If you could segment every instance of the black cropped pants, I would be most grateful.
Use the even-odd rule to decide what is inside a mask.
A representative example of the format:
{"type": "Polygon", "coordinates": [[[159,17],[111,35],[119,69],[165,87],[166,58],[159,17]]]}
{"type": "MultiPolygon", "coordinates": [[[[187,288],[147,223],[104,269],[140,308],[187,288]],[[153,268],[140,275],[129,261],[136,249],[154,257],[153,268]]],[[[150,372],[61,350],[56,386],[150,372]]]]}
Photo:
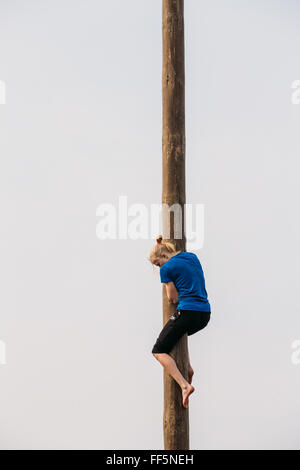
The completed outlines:
{"type": "Polygon", "coordinates": [[[211,312],[186,310],[179,309],[174,313],[166,323],[160,333],[152,349],[152,353],[169,353],[181,337],[186,333],[190,336],[206,327],[210,319],[211,312]]]}

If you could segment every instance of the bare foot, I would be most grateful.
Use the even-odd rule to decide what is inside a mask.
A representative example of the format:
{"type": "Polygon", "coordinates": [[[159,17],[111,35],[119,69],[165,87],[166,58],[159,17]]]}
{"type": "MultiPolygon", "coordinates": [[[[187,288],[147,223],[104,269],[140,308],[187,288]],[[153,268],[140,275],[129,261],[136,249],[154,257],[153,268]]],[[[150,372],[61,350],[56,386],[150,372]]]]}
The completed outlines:
{"type": "Polygon", "coordinates": [[[188,370],[188,374],[189,380],[188,380],[191,385],[192,382],[192,378],[194,374],[194,369],[193,371],[192,367],[189,367],[188,370]]]}
{"type": "Polygon", "coordinates": [[[188,409],[188,398],[190,394],[194,392],[194,390],[195,390],[193,386],[189,384],[188,384],[182,388],[182,389],[183,406],[188,409]]]}

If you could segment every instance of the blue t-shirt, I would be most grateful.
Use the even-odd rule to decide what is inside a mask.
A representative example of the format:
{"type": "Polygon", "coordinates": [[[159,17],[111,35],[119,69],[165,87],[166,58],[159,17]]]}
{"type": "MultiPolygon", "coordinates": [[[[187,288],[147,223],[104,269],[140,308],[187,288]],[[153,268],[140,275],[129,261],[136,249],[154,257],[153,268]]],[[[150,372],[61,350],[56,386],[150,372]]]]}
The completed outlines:
{"type": "Polygon", "coordinates": [[[205,280],[201,264],[197,256],[191,252],[181,252],[174,256],[173,256],[165,263],[160,268],[160,273],[161,283],[173,282],[178,292],[178,304],[176,310],[180,309],[185,310],[210,311],[210,304],[207,297],[207,293],[205,287],[205,280]]]}

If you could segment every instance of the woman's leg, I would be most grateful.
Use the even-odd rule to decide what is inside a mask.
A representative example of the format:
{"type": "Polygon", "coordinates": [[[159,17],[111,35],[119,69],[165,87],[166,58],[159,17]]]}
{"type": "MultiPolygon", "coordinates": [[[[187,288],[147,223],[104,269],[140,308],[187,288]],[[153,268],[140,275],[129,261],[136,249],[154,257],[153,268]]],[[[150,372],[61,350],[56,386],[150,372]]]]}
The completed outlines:
{"type": "MultiPolygon", "coordinates": [[[[210,312],[187,311],[184,312],[189,315],[189,326],[187,331],[188,335],[189,336],[201,330],[206,326],[210,319],[210,312]]],[[[188,352],[188,369],[189,383],[191,383],[194,372],[190,362],[189,351],[188,352]]]]}
{"type": "Polygon", "coordinates": [[[184,378],[177,367],[176,363],[170,355],[166,353],[153,353],[157,360],[162,364],[165,369],[174,379],[178,383],[182,390],[183,405],[186,409],[188,406],[188,398],[190,394],[194,391],[194,387],[188,382],[184,378]]]}
{"type": "Polygon", "coordinates": [[[190,361],[189,350],[188,351],[188,370],[189,382],[191,385],[193,374],[194,376],[194,371],[191,365],[190,361]]]}

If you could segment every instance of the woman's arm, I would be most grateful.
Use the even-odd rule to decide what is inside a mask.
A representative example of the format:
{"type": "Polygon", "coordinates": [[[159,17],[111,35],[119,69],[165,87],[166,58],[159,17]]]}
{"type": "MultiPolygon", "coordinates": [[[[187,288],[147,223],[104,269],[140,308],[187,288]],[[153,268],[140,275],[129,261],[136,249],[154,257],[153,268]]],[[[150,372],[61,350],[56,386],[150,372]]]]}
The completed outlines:
{"type": "Polygon", "coordinates": [[[170,302],[175,303],[175,304],[178,303],[178,292],[173,282],[167,282],[169,283],[165,283],[167,296],[170,302]]]}

